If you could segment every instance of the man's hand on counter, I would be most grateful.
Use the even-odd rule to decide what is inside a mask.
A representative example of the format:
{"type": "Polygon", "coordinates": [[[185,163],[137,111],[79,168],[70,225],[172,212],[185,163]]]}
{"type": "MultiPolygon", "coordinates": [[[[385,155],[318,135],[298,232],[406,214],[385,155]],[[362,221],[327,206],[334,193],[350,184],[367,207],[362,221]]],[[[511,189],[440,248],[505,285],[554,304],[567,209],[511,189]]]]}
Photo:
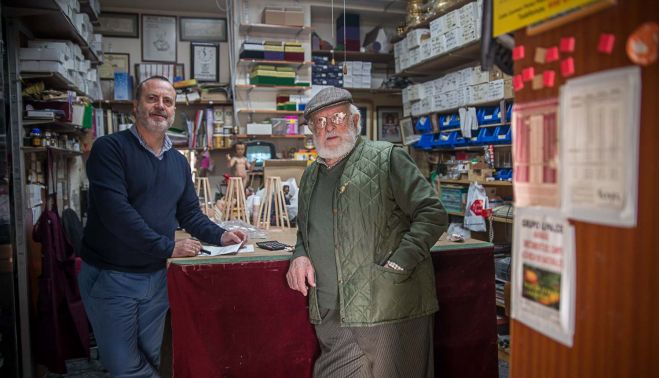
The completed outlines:
{"type": "Polygon", "coordinates": [[[198,255],[202,248],[201,244],[198,240],[191,238],[187,238],[183,239],[175,240],[175,245],[171,258],[188,257],[193,257],[198,255]]]}
{"type": "Polygon", "coordinates": [[[308,290],[307,281],[310,287],[315,287],[315,271],[309,258],[305,256],[300,256],[291,261],[286,277],[289,287],[294,290],[301,292],[305,296],[307,296],[308,290]]]}
{"type": "Polygon", "coordinates": [[[244,245],[247,240],[247,235],[243,231],[239,230],[233,231],[227,231],[222,234],[221,239],[221,246],[226,246],[230,245],[239,244],[244,245]]]}

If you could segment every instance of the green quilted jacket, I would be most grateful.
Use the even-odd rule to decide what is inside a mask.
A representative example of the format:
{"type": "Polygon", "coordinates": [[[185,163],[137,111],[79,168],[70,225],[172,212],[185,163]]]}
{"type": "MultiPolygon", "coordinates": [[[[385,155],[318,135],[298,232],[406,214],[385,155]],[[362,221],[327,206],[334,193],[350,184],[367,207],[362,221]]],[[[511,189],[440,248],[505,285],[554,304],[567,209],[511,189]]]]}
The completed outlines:
{"type": "MultiPolygon", "coordinates": [[[[349,157],[333,198],[336,259],[339,288],[339,304],[341,324],[345,326],[359,326],[395,322],[431,314],[437,311],[434,272],[429,250],[446,228],[447,220],[446,212],[429,184],[415,167],[414,181],[400,183],[410,197],[408,212],[404,212],[394,199],[389,176],[391,151],[394,147],[391,143],[366,141],[360,137],[354,151],[349,157]],[[406,269],[401,272],[383,266],[390,259],[406,269]]],[[[310,202],[318,176],[318,163],[314,162],[305,171],[301,181],[298,220],[298,248],[293,258],[303,255],[308,256],[309,245],[307,216],[310,202]]],[[[311,323],[318,324],[321,320],[315,288],[311,288],[309,299],[309,315],[311,323]]]]}

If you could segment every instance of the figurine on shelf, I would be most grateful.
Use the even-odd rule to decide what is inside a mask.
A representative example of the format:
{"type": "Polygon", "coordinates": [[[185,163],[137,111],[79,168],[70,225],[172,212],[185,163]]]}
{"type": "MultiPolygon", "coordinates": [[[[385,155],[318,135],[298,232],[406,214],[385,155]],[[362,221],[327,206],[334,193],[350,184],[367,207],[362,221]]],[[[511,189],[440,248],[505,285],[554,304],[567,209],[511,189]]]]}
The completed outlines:
{"type": "Polygon", "coordinates": [[[199,164],[199,176],[202,177],[207,177],[209,173],[213,172],[214,168],[214,162],[211,156],[210,152],[207,148],[202,152],[202,157],[199,164]]]}
{"type": "Polygon", "coordinates": [[[247,172],[252,169],[250,164],[245,156],[246,145],[241,142],[236,143],[234,147],[236,156],[232,157],[231,154],[227,154],[228,165],[231,170],[231,175],[234,177],[241,177],[245,183],[246,182],[247,172]]]}

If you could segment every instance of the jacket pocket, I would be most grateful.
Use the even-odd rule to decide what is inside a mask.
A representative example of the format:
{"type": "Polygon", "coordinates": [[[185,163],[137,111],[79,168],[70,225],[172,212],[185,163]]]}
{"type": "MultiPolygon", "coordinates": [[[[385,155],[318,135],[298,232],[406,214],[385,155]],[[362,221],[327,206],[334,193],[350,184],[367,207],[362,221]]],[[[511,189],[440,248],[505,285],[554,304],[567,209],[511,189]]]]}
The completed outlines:
{"type": "Polygon", "coordinates": [[[372,267],[372,293],[373,297],[372,304],[372,309],[373,321],[378,322],[401,319],[407,318],[419,311],[422,305],[422,297],[419,289],[416,275],[411,272],[405,271],[398,271],[375,264],[372,267]]]}

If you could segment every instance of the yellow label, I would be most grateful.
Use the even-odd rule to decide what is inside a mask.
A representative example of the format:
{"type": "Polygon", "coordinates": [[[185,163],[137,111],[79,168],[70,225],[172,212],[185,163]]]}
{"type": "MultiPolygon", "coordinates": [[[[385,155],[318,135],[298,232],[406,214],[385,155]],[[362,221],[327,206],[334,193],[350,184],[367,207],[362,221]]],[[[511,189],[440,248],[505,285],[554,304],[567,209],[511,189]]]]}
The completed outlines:
{"type": "Polygon", "coordinates": [[[591,3],[596,3],[603,0],[493,0],[493,34],[495,37],[547,19],[560,13],[591,3]]]}

